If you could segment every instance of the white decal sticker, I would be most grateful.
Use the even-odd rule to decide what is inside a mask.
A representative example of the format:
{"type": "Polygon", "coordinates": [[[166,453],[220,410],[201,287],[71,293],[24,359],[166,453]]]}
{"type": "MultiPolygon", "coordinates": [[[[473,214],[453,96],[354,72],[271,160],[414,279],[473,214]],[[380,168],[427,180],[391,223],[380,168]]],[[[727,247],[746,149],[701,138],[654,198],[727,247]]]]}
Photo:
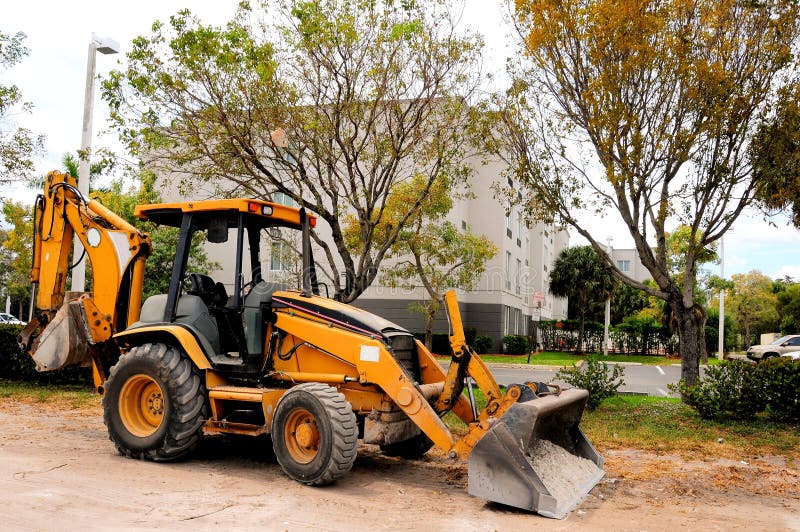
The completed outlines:
{"type": "Polygon", "coordinates": [[[379,347],[376,346],[362,345],[360,349],[360,361],[379,362],[379,347]]]}

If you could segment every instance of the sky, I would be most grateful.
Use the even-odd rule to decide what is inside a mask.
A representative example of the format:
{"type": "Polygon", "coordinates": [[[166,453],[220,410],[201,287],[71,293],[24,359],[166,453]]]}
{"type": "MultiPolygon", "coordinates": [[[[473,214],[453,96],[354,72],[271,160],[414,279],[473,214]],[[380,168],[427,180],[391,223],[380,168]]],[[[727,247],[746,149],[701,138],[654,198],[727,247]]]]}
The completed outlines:
{"type": "MultiPolygon", "coordinates": [[[[46,154],[37,161],[37,170],[43,174],[52,169],[61,168],[62,155],[80,148],[87,55],[92,33],[112,38],[121,44],[121,54],[96,56],[97,72],[101,77],[113,69],[122,67],[132,39],[139,35],[148,34],[155,19],[165,21],[178,10],[188,7],[206,23],[221,25],[231,18],[238,2],[234,0],[221,0],[201,2],[186,0],[140,0],[136,2],[102,2],[94,0],[75,2],[31,0],[5,4],[0,22],[0,31],[10,35],[20,30],[27,34],[25,44],[31,51],[18,66],[0,73],[4,84],[13,83],[19,86],[25,100],[34,103],[32,115],[15,116],[17,122],[46,137],[46,154]]],[[[737,220],[732,231],[724,237],[724,276],[758,270],[774,279],[789,275],[800,281],[800,231],[787,225],[785,216],[767,220],[758,212],[748,211],[737,220]]],[[[504,3],[492,0],[465,0],[461,24],[483,33],[486,44],[484,67],[485,71],[501,75],[505,56],[514,50],[509,46],[510,30],[503,20],[504,3]]],[[[603,227],[594,235],[602,242],[611,236],[613,248],[629,248],[634,246],[624,226],[612,212],[605,217],[585,220],[588,227],[603,227]]],[[[106,130],[107,108],[95,88],[94,126],[94,146],[115,146],[114,135],[106,130]]],[[[15,189],[0,195],[31,203],[37,191],[15,189]]],[[[583,244],[582,238],[571,234],[571,244],[583,244]]],[[[719,274],[719,265],[711,265],[711,273],[719,274]]]]}

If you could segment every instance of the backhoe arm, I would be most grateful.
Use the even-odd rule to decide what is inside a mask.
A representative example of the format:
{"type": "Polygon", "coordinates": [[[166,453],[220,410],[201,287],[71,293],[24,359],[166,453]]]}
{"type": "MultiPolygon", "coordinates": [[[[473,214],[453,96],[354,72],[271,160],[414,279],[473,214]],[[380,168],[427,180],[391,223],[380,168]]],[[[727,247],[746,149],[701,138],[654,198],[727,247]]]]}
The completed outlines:
{"type": "MultiPolygon", "coordinates": [[[[139,318],[145,262],[151,250],[150,238],[95,200],[86,199],[78,190],[73,176],[52,171],[47,176],[43,193],[35,204],[33,254],[31,280],[38,289],[35,318],[23,331],[19,339],[20,343],[36,361],[40,370],[57,369],[66,365],[85,362],[90,350],[85,347],[103,343],[114,334],[139,318]],[[77,235],[92,266],[92,292],[88,294],[67,293],[66,288],[73,237],[77,235]],[[39,325],[43,329],[36,335],[39,325]]],[[[72,260],[84,260],[83,255],[72,260]]]]}

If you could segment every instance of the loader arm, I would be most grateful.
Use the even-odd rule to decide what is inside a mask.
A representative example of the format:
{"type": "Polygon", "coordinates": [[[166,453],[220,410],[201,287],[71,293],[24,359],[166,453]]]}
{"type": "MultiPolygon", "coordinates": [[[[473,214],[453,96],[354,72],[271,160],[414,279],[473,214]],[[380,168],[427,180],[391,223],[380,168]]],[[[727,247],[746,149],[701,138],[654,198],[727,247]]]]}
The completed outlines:
{"type": "MultiPolygon", "coordinates": [[[[34,209],[34,234],[31,279],[36,295],[36,315],[19,336],[20,345],[35,359],[39,370],[58,369],[67,365],[88,363],[88,358],[96,359],[93,352],[110,339],[113,333],[139,319],[145,263],[151,249],[150,236],[141,232],[97,201],[88,199],[80,193],[72,176],[52,171],[46,179],[43,193],[37,199],[34,209]],[[79,239],[92,266],[92,293],[67,293],[66,289],[73,235],[79,239]]],[[[104,378],[104,368],[95,361],[95,380],[104,378]]],[[[84,260],[83,256],[72,260],[84,260]]]]}

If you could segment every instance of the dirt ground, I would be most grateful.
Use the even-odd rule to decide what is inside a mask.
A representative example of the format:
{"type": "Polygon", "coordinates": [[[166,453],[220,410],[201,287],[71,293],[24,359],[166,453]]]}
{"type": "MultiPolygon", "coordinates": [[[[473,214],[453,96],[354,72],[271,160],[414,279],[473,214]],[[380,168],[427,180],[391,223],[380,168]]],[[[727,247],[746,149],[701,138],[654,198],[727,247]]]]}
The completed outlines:
{"type": "Polygon", "coordinates": [[[687,461],[675,455],[660,455],[631,450],[605,451],[607,477],[570,516],[560,522],[483,501],[466,494],[466,465],[449,463],[442,455],[432,452],[422,461],[404,461],[382,456],[375,447],[363,445],[353,471],[334,485],[323,488],[309,488],[288,479],[277,466],[267,439],[208,438],[191,460],[163,465],[119,457],[107,437],[99,406],[77,408],[0,398],[0,527],[5,530],[100,529],[137,529],[202,530],[216,528],[287,530],[528,530],[539,526],[551,530],[704,530],[800,530],[800,473],[778,456],[745,463],[733,461],[687,461]]]}

